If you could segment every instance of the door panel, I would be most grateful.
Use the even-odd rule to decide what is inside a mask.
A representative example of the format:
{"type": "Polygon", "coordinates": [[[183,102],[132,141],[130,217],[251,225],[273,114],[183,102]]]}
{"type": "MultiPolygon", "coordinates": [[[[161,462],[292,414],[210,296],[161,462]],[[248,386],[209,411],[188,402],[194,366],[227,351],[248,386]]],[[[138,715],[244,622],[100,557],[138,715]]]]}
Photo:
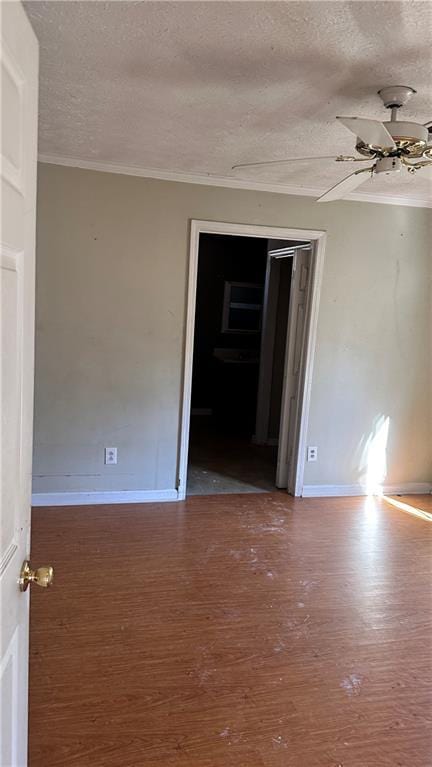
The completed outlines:
{"type": "Polygon", "coordinates": [[[1,167],[2,223],[0,247],[1,345],[1,375],[0,380],[1,416],[1,459],[0,463],[1,503],[0,571],[1,615],[0,673],[1,679],[1,731],[0,762],[3,767],[23,767],[27,762],[27,701],[29,596],[19,592],[18,581],[22,562],[29,555],[34,363],[34,269],[36,181],[38,48],[36,39],[20,2],[9,2],[1,5],[1,104],[2,122],[1,167]]]}
{"type": "Polygon", "coordinates": [[[260,444],[266,444],[268,439],[271,396],[272,372],[274,352],[275,332],[277,316],[277,308],[280,273],[280,262],[268,256],[265,282],[260,352],[260,358],[255,431],[255,443],[260,444]]]}
{"type": "Polygon", "coordinates": [[[304,356],[311,277],[311,267],[312,251],[298,251],[294,257],[291,285],[290,303],[287,330],[287,348],[283,388],[276,483],[278,488],[287,488],[289,492],[293,492],[293,485],[295,477],[295,469],[293,465],[301,413],[301,404],[299,397],[301,374],[304,356]]]}

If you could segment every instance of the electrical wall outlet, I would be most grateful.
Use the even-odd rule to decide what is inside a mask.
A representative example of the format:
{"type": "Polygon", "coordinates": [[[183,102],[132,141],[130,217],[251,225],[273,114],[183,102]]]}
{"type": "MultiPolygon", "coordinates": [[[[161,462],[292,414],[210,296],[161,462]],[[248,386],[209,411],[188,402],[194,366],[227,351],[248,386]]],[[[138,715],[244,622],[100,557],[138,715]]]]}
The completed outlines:
{"type": "Polygon", "coordinates": [[[117,448],[115,447],[106,447],[105,450],[105,464],[108,465],[112,465],[117,464],[117,448]]]}
{"type": "Polygon", "coordinates": [[[307,449],[307,461],[310,462],[317,461],[317,450],[318,450],[316,446],[308,446],[307,449]]]}

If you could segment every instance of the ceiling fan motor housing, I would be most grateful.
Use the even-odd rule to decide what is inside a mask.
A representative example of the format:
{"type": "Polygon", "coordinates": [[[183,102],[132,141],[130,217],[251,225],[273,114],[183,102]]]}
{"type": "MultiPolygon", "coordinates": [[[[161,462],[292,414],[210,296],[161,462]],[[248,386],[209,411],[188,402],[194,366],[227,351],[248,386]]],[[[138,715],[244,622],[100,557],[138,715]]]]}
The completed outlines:
{"type": "Polygon", "coordinates": [[[411,148],[419,147],[424,148],[428,142],[428,132],[427,127],[417,123],[402,121],[393,121],[389,122],[385,122],[384,124],[399,148],[411,148]]]}
{"type": "Polygon", "coordinates": [[[400,157],[419,158],[423,156],[430,157],[431,151],[428,147],[429,135],[428,126],[412,122],[396,120],[398,109],[404,106],[416,92],[412,87],[395,85],[382,88],[378,93],[387,109],[391,109],[391,120],[383,124],[393,139],[395,146],[380,146],[366,143],[357,137],[356,149],[359,153],[368,157],[400,157]]]}
{"type": "Polygon", "coordinates": [[[361,139],[357,139],[356,149],[360,153],[365,156],[373,157],[382,152],[394,156],[403,155],[411,157],[421,157],[427,147],[429,135],[427,127],[417,123],[402,121],[390,121],[383,123],[392,137],[396,145],[396,149],[388,147],[381,147],[365,144],[361,139]]]}

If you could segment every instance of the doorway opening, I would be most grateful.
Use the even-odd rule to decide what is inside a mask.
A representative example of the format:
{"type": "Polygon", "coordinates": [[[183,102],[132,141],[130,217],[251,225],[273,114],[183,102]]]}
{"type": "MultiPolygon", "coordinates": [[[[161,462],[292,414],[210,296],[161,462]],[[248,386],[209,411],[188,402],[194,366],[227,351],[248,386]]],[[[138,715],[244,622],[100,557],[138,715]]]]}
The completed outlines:
{"type": "Polygon", "coordinates": [[[183,407],[180,446],[178,492],[180,497],[219,493],[264,492],[283,487],[293,495],[301,495],[306,432],[325,233],[192,221],[183,407]]]}

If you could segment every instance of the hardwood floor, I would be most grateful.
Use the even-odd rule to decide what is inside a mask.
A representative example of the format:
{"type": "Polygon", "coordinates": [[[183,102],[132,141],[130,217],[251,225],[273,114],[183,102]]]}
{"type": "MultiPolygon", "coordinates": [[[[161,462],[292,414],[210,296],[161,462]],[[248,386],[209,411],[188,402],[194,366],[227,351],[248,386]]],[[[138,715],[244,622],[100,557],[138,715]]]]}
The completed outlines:
{"type": "MultiPolygon", "coordinates": [[[[54,565],[57,582],[49,592],[33,587],[31,611],[30,767],[351,767],[429,767],[432,763],[431,722],[431,548],[432,524],[378,499],[293,499],[277,493],[194,497],[181,504],[37,509],[33,512],[32,563],[54,565]]],[[[425,511],[432,511],[431,496],[396,499],[425,511]]]]}

